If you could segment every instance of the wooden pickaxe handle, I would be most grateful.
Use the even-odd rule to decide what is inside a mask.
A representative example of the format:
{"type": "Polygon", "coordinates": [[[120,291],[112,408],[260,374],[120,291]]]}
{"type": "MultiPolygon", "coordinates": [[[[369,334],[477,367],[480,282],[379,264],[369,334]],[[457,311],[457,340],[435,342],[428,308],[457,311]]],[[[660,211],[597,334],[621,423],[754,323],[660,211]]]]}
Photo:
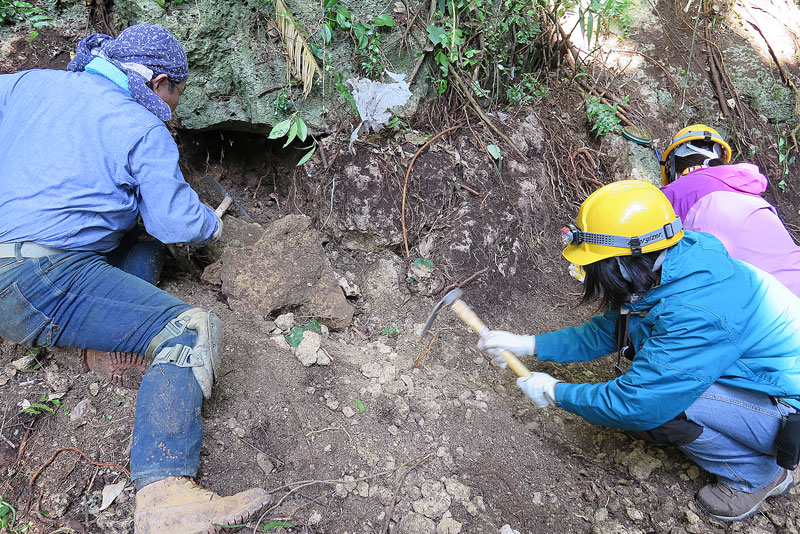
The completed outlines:
{"type": "MultiPolygon", "coordinates": [[[[457,299],[451,304],[451,308],[462,321],[481,337],[485,337],[490,330],[480,319],[470,307],[461,299],[457,299]]],[[[522,362],[509,350],[504,350],[502,354],[508,366],[520,377],[530,377],[532,374],[522,362]]]]}
{"type": "Polygon", "coordinates": [[[223,214],[224,214],[233,202],[233,198],[230,196],[225,196],[225,197],[217,208],[214,210],[217,217],[221,218],[223,214]]]}

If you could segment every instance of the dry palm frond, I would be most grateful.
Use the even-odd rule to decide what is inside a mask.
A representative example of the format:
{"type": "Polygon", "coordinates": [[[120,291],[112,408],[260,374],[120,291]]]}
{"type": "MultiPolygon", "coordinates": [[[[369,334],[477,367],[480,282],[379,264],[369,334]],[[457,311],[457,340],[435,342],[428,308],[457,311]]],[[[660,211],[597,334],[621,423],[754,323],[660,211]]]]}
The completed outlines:
{"type": "Polygon", "coordinates": [[[305,97],[310,93],[313,83],[314,74],[319,72],[319,67],[308,44],[300,31],[286,5],[283,0],[276,0],[276,23],[287,52],[289,65],[292,74],[303,82],[303,96],[305,97]]]}

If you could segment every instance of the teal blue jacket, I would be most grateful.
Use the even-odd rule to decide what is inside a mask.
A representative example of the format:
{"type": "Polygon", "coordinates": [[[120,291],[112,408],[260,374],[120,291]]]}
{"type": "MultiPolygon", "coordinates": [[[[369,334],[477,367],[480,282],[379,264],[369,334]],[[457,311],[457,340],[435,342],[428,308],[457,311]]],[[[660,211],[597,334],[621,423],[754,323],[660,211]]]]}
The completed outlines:
{"type": "MultiPolygon", "coordinates": [[[[800,399],[800,299],[769,274],[729,256],[720,241],[709,234],[686,231],[683,239],[668,250],[662,269],[661,284],[646,293],[631,306],[629,333],[637,353],[627,372],[612,381],[595,384],[559,384],[555,392],[558,405],[592,423],[629,429],[652,429],[670,420],[685,410],[714,382],[785,398],[800,399]]],[[[536,336],[537,359],[561,362],[588,361],[616,351],[615,326],[619,310],[593,318],[586,324],[536,336]]]]}

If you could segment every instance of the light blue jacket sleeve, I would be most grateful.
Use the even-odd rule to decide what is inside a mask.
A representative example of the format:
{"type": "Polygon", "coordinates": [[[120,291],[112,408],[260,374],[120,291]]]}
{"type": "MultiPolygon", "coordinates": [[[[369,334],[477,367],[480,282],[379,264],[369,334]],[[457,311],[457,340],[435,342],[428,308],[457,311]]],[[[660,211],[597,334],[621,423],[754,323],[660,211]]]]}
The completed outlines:
{"type": "Polygon", "coordinates": [[[618,313],[615,311],[593,317],[590,321],[578,327],[570,327],[536,336],[536,358],[541,361],[570,362],[589,361],[606,355],[616,350],[615,330],[618,313]]]}
{"type": "Polygon", "coordinates": [[[675,310],[666,310],[658,316],[651,333],[637,353],[626,374],[608,382],[595,384],[558,384],[556,391],[557,404],[566,410],[579,415],[591,423],[629,429],[649,430],[664,424],[685,410],[712,384],[738,361],[741,353],[722,320],[709,311],[698,306],[685,305],[675,310]]]}
{"type": "Polygon", "coordinates": [[[149,130],[131,150],[128,157],[130,175],[133,179],[137,194],[138,207],[147,232],[163,243],[186,243],[193,246],[200,246],[210,241],[217,227],[217,220],[212,209],[202,203],[197,194],[186,182],[178,166],[178,149],[167,128],[162,125],[157,125],[149,130]]]}

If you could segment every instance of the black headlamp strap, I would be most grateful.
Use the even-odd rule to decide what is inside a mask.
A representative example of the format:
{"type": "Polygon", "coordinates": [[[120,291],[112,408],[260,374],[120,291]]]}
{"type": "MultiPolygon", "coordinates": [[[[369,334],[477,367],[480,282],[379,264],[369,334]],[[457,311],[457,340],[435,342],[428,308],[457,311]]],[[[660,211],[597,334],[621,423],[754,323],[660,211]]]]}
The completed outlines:
{"type": "Polygon", "coordinates": [[[610,234],[602,234],[582,231],[573,225],[569,225],[568,228],[572,238],[571,243],[576,245],[584,243],[621,248],[631,249],[633,255],[640,255],[643,248],[651,244],[674,237],[683,227],[680,217],[676,217],[676,219],[660,228],[639,236],[628,237],[610,234]]]}

